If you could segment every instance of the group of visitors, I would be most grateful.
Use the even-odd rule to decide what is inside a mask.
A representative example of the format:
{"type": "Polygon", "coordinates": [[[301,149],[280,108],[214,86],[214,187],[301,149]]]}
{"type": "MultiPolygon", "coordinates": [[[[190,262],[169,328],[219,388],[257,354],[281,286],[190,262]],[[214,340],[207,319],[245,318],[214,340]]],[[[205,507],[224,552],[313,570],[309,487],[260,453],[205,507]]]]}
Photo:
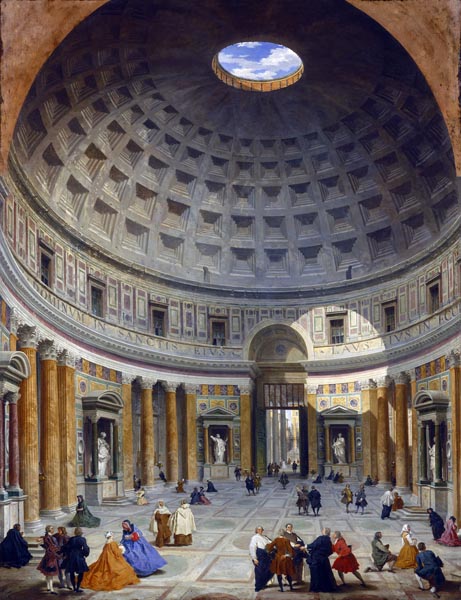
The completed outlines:
{"type": "Polygon", "coordinates": [[[427,512],[429,516],[429,521],[432,531],[434,540],[440,544],[452,547],[461,546],[461,541],[458,535],[458,527],[456,523],[456,519],[454,516],[450,516],[444,525],[443,518],[431,508],[427,508],[427,512]]]}
{"type": "MultiPolygon", "coordinates": [[[[262,526],[258,526],[250,542],[249,549],[255,572],[255,591],[263,590],[275,574],[281,591],[284,591],[284,578],[293,591],[293,582],[302,583],[303,559],[310,568],[310,592],[332,592],[345,583],[345,573],[352,573],[360,582],[361,586],[366,587],[366,583],[359,571],[359,564],[352,550],[340,531],[331,532],[330,528],[324,528],[321,535],[314,539],[312,543],[306,544],[293,530],[292,524],[288,523],[285,528],[280,530],[274,540],[267,537],[262,526]],[[336,554],[335,560],[330,564],[331,554],[336,554]],[[334,570],[338,575],[340,583],[334,577],[334,570]]],[[[409,525],[405,524],[402,528],[402,546],[398,556],[392,553],[382,540],[382,532],[376,532],[371,543],[373,564],[364,571],[381,571],[387,563],[389,572],[395,572],[393,566],[403,569],[413,568],[420,589],[426,589],[423,581],[428,581],[431,592],[435,594],[445,580],[442,570],[443,562],[422,542],[417,544],[409,525]]]]}
{"type": "Polygon", "coordinates": [[[302,487],[296,486],[297,498],[296,505],[298,508],[298,514],[302,514],[307,515],[309,514],[309,505],[312,509],[314,516],[319,516],[319,512],[322,505],[321,502],[321,494],[314,485],[312,485],[310,491],[305,484],[302,487]]]}

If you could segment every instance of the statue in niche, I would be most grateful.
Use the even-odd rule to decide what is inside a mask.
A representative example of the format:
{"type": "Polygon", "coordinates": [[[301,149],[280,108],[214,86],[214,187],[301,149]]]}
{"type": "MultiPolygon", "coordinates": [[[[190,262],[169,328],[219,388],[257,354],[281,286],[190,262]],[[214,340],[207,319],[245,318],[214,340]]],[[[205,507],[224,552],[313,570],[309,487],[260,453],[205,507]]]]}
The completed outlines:
{"type": "Polygon", "coordinates": [[[98,467],[99,471],[98,473],[99,477],[103,477],[107,476],[107,470],[108,464],[110,460],[110,447],[106,439],[106,432],[100,432],[98,440],[98,467]]]}
{"type": "Polygon", "coordinates": [[[435,461],[436,447],[434,441],[433,442],[432,446],[428,445],[429,462],[430,480],[435,481],[435,461]]]}
{"type": "Polygon", "coordinates": [[[344,437],[343,437],[342,433],[338,433],[338,434],[332,445],[333,450],[335,458],[337,463],[346,463],[346,442],[344,437]]]}
{"type": "Polygon", "coordinates": [[[215,463],[224,463],[224,458],[226,450],[227,440],[222,439],[219,433],[217,433],[216,436],[211,435],[210,437],[214,443],[214,453],[215,463]]]}

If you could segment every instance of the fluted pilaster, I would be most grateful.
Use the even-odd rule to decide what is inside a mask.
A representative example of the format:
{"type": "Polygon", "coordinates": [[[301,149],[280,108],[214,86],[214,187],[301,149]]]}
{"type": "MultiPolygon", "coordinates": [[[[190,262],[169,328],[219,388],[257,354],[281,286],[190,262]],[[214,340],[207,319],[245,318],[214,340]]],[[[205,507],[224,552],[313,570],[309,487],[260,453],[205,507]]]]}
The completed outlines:
{"type": "MultiPolygon", "coordinates": [[[[186,438],[187,458],[186,471],[185,475],[188,480],[197,480],[197,446],[196,423],[196,416],[197,412],[196,403],[196,392],[197,386],[194,384],[185,384],[186,406],[186,438]]],[[[228,448],[230,449],[231,440],[228,441],[228,448]]]]}
{"type": "Polygon", "coordinates": [[[178,430],[177,419],[176,394],[177,384],[165,382],[164,386],[166,394],[166,458],[167,478],[174,481],[178,479],[178,430]]]}
{"type": "Polygon", "coordinates": [[[452,458],[451,456],[452,466],[453,490],[453,515],[459,515],[461,511],[461,406],[459,400],[461,396],[461,364],[459,351],[452,351],[448,357],[448,361],[450,373],[450,393],[452,426],[451,430],[452,434],[451,444],[452,458]]]}
{"type": "MultiPolygon", "coordinates": [[[[252,384],[240,386],[240,397],[241,419],[241,465],[243,469],[250,470],[252,465],[252,458],[253,454],[252,443],[252,421],[251,396],[252,384]]],[[[274,460],[278,460],[278,457],[274,456],[274,460]]]]}
{"type": "Polygon", "coordinates": [[[122,399],[124,407],[123,408],[123,464],[124,486],[125,490],[133,489],[133,476],[135,473],[133,458],[133,429],[132,406],[132,386],[133,376],[129,375],[123,374],[122,379],[122,399]]]}
{"type": "Polygon", "coordinates": [[[318,453],[317,430],[317,391],[318,387],[316,385],[308,384],[307,386],[307,417],[308,439],[308,450],[309,464],[306,466],[307,472],[318,471],[318,453]]]}
{"type": "Polygon", "coordinates": [[[75,399],[75,356],[65,349],[58,354],[57,369],[58,401],[59,409],[60,433],[60,473],[61,479],[60,502],[61,506],[68,510],[75,504],[77,492],[76,479],[77,481],[76,464],[76,422],[75,399]]]}
{"type": "Polygon", "coordinates": [[[9,408],[9,482],[8,491],[9,495],[22,495],[23,492],[20,487],[19,478],[20,459],[18,421],[18,411],[17,402],[19,399],[19,394],[15,393],[8,394],[9,408]]]}
{"type": "Polygon", "coordinates": [[[153,401],[153,390],[154,380],[143,378],[141,382],[141,463],[142,473],[141,478],[145,487],[154,486],[155,447],[154,440],[154,424],[153,401]]]}
{"type": "Polygon", "coordinates": [[[20,384],[20,398],[18,404],[18,416],[19,444],[21,449],[20,472],[20,484],[27,497],[24,504],[24,518],[26,527],[32,529],[40,525],[39,505],[39,481],[38,410],[37,392],[36,327],[22,326],[18,329],[18,346],[27,357],[30,365],[30,376],[20,384]]]}
{"type": "Polygon", "coordinates": [[[57,352],[53,340],[43,340],[38,347],[40,355],[41,394],[40,429],[40,462],[42,470],[41,493],[41,511],[60,511],[61,475],[60,469],[61,455],[61,440],[62,436],[60,418],[58,396],[57,363],[57,352]]]}
{"type": "Polygon", "coordinates": [[[370,474],[377,475],[378,471],[377,446],[377,428],[378,412],[377,389],[377,385],[374,380],[368,379],[361,382],[362,419],[363,469],[365,474],[370,474]]]}

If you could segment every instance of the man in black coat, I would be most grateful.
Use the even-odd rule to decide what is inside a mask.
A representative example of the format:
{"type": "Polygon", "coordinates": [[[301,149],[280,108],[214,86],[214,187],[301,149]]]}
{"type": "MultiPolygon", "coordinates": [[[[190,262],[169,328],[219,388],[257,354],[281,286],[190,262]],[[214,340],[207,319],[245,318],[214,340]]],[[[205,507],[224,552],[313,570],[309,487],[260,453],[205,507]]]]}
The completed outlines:
{"type": "Polygon", "coordinates": [[[314,516],[319,516],[319,511],[321,507],[321,495],[319,491],[314,487],[316,486],[312,486],[311,491],[309,491],[308,495],[308,499],[311,506],[313,510],[314,516]]]}
{"type": "Polygon", "coordinates": [[[0,544],[0,565],[8,568],[12,567],[19,568],[28,564],[32,557],[28,549],[28,545],[21,532],[21,527],[19,523],[17,523],[7,533],[5,538],[0,544]]]}
{"type": "Polygon", "coordinates": [[[329,556],[333,553],[333,549],[330,534],[331,530],[328,528],[324,528],[321,535],[319,536],[310,544],[307,547],[309,553],[306,561],[310,569],[311,580],[310,585],[310,592],[331,592],[336,590],[336,584],[330,563],[329,556]]]}
{"type": "Polygon", "coordinates": [[[65,557],[62,566],[66,573],[69,573],[74,591],[78,593],[83,592],[80,588],[80,586],[84,573],[89,570],[85,559],[89,556],[90,550],[84,537],[83,537],[81,528],[77,527],[74,531],[74,536],[70,538],[66,545],[62,547],[62,552],[65,557]],[[77,573],[77,579],[75,576],[77,573]]]}

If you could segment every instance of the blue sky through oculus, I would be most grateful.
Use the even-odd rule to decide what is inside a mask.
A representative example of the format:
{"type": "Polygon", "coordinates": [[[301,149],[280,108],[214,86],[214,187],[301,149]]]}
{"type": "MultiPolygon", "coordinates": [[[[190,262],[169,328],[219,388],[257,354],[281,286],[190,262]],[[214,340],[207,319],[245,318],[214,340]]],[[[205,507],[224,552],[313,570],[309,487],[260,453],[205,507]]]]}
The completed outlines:
{"type": "Polygon", "coordinates": [[[218,60],[221,67],[237,78],[262,81],[269,81],[286,77],[297,71],[302,64],[300,57],[294,52],[283,45],[266,42],[254,42],[249,41],[235,44],[224,48],[218,55],[218,60]]]}

